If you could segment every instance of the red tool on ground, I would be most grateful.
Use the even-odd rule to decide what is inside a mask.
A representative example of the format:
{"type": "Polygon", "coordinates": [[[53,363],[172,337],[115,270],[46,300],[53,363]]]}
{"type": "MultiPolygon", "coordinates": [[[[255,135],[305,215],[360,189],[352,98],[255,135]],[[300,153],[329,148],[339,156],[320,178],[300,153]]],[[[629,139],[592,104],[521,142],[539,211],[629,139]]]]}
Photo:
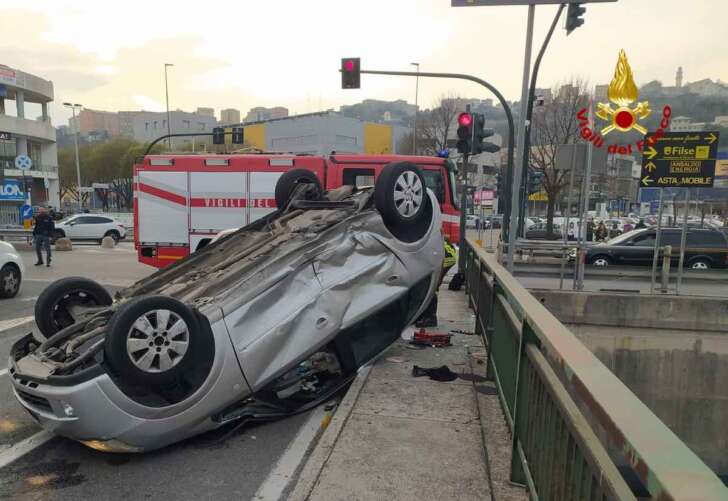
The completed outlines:
{"type": "Polygon", "coordinates": [[[423,327],[418,331],[416,331],[412,339],[412,344],[439,347],[451,346],[451,340],[452,334],[449,334],[437,332],[427,332],[423,327]]]}

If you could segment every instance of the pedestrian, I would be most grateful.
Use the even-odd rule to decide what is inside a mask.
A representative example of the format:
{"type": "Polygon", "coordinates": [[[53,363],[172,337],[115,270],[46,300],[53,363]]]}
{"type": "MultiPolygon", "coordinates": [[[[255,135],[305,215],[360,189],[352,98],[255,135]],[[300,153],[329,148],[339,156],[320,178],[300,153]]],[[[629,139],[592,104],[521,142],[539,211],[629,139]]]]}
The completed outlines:
{"type": "Polygon", "coordinates": [[[45,249],[46,253],[46,266],[50,268],[51,262],[51,250],[50,241],[55,229],[55,224],[53,220],[49,215],[44,207],[40,207],[36,216],[33,231],[33,236],[37,257],[37,261],[34,265],[39,266],[43,265],[42,250],[45,249]]]}
{"type": "Polygon", "coordinates": [[[570,222],[568,230],[568,240],[572,240],[570,241],[576,240],[576,227],[574,222],[570,222]]]}
{"type": "Polygon", "coordinates": [[[633,227],[631,222],[628,221],[624,223],[623,228],[623,233],[628,233],[626,232],[632,231],[633,227]]]}
{"type": "Polygon", "coordinates": [[[644,219],[640,218],[638,222],[635,227],[635,229],[641,229],[646,228],[646,223],[645,225],[644,219]]]}
{"type": "Polygon", "coordinates": [[[415,327],[434,327],[438,325],[437,314],[438,299],[437,292],[449,270],[457,263],[457,250],[450,242],[448,237],[444,237],[444,255],[442,272],[434,294],[430,302],[425,310],[420,316],[415,323],[415,327]]]}
{"type": "Polygon", "coordinates": [[[595,226],[594,223],[593,219],[589,219],[587,223],[586,230],[586,235],[587,241],[593,241],[594,237],[595,226]]]}
{"type": "Polygon", "coordinates": [[[620,231],[618,227],[618,222],[614,221],[610,230],[609,231],[609,238],[613,238],[619,235],[620,231]]]}
{"type": "Polygon", "coordinates": [[[606,240],[607,236],[607,229],[603,221],[600,221],[596,230],[596,240],[598,241],[602,241],[606,240]]]}

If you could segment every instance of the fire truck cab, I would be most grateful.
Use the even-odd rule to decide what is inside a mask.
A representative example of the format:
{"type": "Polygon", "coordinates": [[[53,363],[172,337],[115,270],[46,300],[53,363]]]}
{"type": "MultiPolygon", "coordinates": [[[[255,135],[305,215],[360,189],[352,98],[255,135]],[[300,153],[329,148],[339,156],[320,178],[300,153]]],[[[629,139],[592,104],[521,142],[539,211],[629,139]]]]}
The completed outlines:
{"type": "Polygon", "coordinates": [[[372,186],[384,166],[389,163],[407,161],[416,164],[422,171],[427,187],[431,189],[439,201],[442,213],[443,233],[454,242],[459,242],[459,213],[454,164],[447,159],[435,157],[390,155],[338,154],[323,156],[283,154],[162,154],[145,156],[134,167],[134,240],[140,262],[162,268],[205,246],[221,231],[245,226],[277,209],[274,193],[277,180],[283,173],[292,169],[304,169],[314,173],[325,191],[345,185],[372,186]]]}

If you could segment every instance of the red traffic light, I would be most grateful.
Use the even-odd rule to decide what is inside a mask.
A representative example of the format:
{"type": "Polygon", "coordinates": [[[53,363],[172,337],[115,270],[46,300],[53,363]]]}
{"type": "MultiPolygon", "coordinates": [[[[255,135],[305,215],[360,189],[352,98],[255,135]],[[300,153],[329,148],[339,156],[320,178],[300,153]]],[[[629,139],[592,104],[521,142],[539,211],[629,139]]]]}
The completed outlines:
{"type": "Polygon", "coordinates": [[[461,113],[458,117],[458,124],[463,127],[468,127],[472,124],[473,120],[472,116],[470,113],[464,112],[465,113],[461,113]]]}
{"type": "Polygon", "coordinates": [[[344,70],[350,72],[354,71],[355,67],[355,63],[352,59],[348,59],[344,61],[344,70]]]}

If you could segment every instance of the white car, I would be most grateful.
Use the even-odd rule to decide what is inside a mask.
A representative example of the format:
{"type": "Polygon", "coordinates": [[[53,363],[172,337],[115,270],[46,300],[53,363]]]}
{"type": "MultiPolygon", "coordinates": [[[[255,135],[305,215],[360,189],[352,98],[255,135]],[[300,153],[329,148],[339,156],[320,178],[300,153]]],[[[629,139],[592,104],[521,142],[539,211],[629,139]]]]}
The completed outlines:
{"type": "Polygon", "coordinates": [[[78,214],[56,223],[54,235],[54,240],[60,238],[66,237],[72,240],[90,240],[101,241],[104,237],[108,236],[112,238],[117,242],[126,237],[126,229],[124,225],[110,217],[96,214],[78,214]]]}
{"type": "Polygon", "coordinates": [[[17,295],[20,289],[22,277],[25,271],[21,257],[15,249],[12,244],[0,240],[0,298],[11,298],[17,295]]]}

